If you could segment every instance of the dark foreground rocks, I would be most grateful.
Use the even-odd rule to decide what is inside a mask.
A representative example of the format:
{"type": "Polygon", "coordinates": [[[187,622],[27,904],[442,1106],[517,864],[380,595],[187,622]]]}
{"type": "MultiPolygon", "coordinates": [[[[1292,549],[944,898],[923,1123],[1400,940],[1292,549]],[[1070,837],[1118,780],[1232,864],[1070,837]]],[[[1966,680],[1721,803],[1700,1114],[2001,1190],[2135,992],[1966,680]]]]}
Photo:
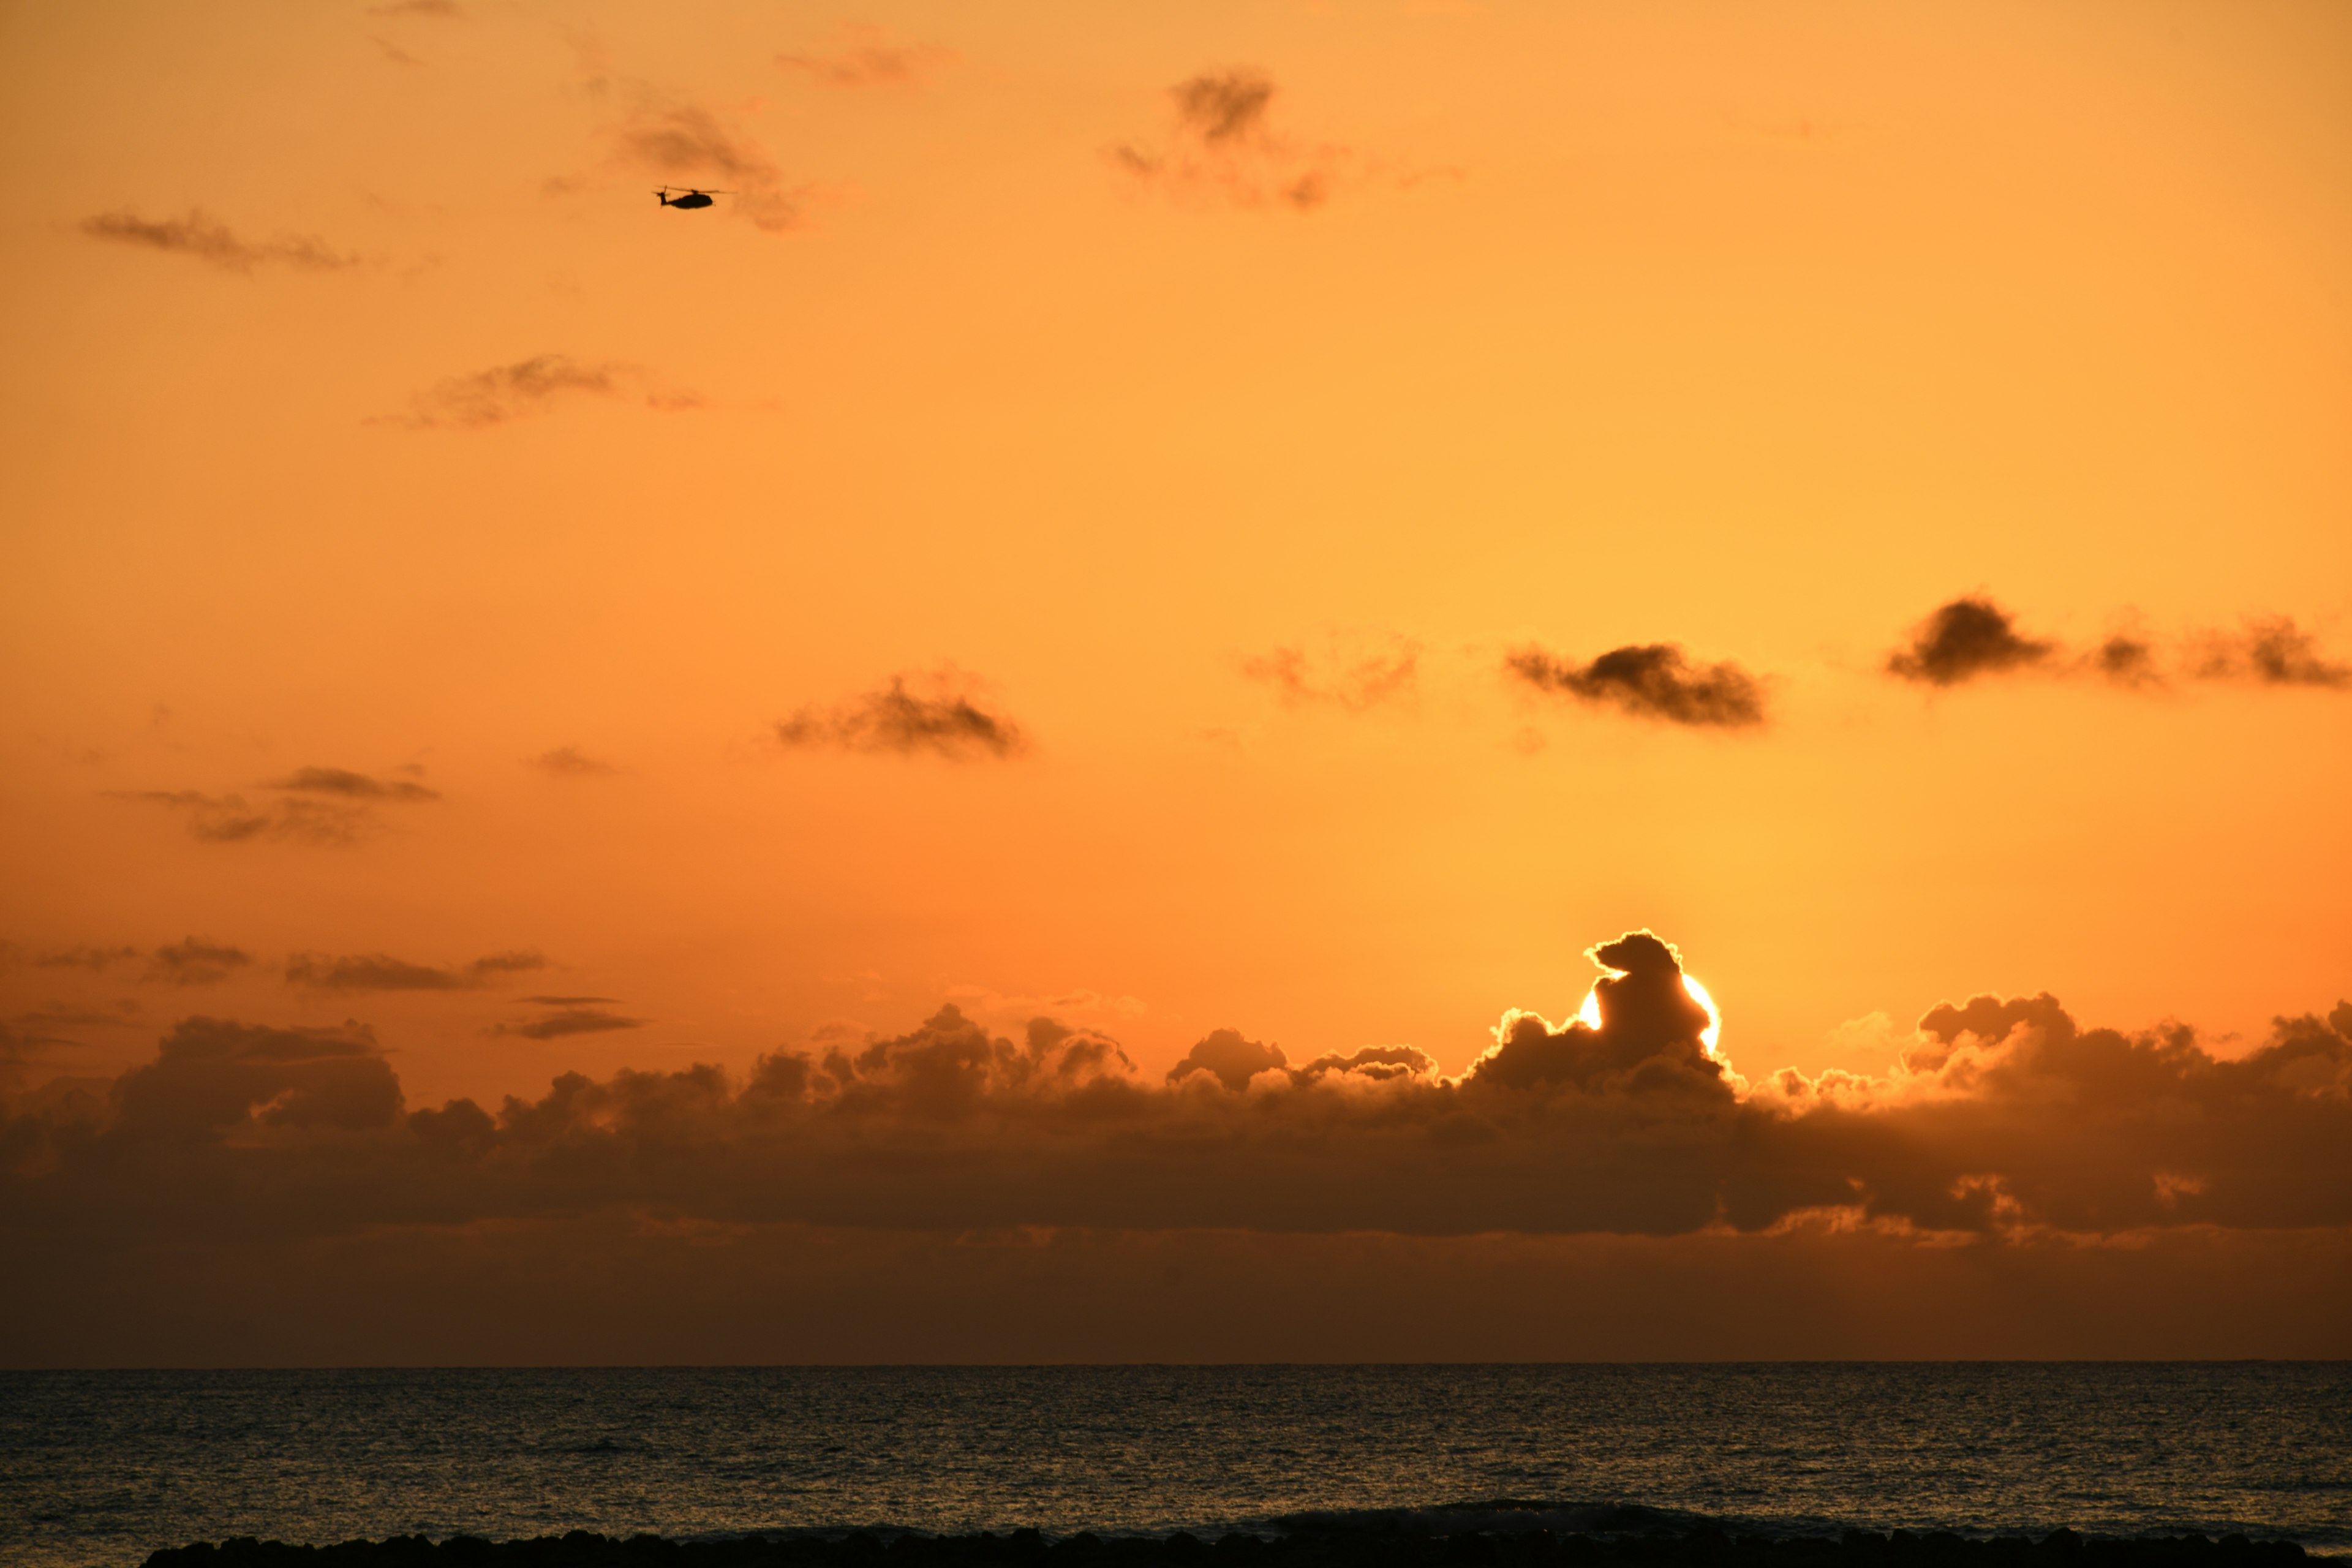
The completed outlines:
{"type": "Polygon", "coordinates": [[[904,1534],[887,1541],[873,1534],[762,1536],[679,1542],[654,1536],[611,1538],[588,1532],[497,1543],[462,1535],[436,1543],[423,1535],[314,1547],[244,1538],[157,1551],[145,1568],[2287,1568],[2306,1557],[2294,1542],[2195,1535],[2150,1539],[2084,1538],[2063,1529],[2042,1538],[1967,1539],[1948,1532],[1845,1532],[1838,1538],[1732,1537],[1713,1530],[1608,1535],[1496,1530],[1433,1533],[1385,1529],[1324,1529],[1257,1536],[1099,1537],[1086,1532],[1050,1542],[1034,1530],[951,1537],[904,1534]]]}

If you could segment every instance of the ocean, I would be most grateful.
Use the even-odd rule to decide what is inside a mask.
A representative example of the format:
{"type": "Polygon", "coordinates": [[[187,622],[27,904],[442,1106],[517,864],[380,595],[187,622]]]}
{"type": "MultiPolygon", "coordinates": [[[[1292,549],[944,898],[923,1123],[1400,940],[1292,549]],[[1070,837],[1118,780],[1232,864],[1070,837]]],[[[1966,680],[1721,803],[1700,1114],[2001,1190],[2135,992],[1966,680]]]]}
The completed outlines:
{"type": "Polygon", "coordinates": [[[1543,1502],[1555,1529],[1589,1525],[1612,1506],[1676,1529],[1711,1523],[1735,1533],[1832,1533],[1845,1528],[2139,1536],[2192,1531],[2292,1539],[2314,1552],[2352,1556],[2352,1363],[1780,1364],[0,1372],[0,1559],[14,1565],[136,1564],[157,1547],[244,1535],[320,1543],[405,1533],[516,1538],[584,1530],[688,1537],[791,1531],[1273,1531],[1304,1517],[1376,1517],[1502,1499],[1543,1502]]]}

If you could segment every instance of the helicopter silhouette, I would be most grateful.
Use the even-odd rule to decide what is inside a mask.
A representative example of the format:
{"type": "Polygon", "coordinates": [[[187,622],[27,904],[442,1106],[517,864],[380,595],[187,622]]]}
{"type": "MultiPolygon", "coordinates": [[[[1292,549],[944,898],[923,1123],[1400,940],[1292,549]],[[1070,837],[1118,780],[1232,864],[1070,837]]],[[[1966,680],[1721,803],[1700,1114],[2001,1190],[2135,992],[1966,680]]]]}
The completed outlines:
{"type": "Polygon", "coordinates": [[[731,192],[684,187],[682,194],[672,194],[681,188],[664,185],[656,190],[657,198],[662,205],[686,209],[704,208],[713,205],[712,197],[716,195],[732,195],[731,192]]]}

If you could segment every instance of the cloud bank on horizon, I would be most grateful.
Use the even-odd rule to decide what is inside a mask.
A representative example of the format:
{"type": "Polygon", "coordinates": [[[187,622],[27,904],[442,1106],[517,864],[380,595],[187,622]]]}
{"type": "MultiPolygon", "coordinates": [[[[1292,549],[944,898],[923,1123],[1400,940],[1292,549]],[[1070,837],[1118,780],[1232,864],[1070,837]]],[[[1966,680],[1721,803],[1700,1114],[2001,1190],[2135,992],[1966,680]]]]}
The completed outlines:
{"type": "MultiPolygon", "coordinates": [[[[739,1078],[715,1067],[557,1077],[542,1098],[408,1109],[393,1066],[365,1026],[294,1029],[189,1016],[163,1037],[155,1058],[107,1083],[64,1079],[16,1097],[0,1125],[0,1193],[6,1230],[105,1242],[349,1234],[375,1227],[527,1222],[606,1209],[650,1208],[682,1221],[923,1229],[1040,1226],[1462,1235],[1769,1233],[1805,1224],[1936,1242],[2105,1238],[2190,1226],[2257,1229],[2352,1226],[2352,1005],[2277,1021],[2270,1038],[2242,1058],[2221,1059],[2182,1026],[2136,1034],[2081,1026],[2053,997],[1979,997],[1928,1011],[1885,1076],[1782,1071],[1749,1083],[1706,1043],[1712,1015],[1688,989],[1675,949],[1643,931],[1591,950],[1603,969],[1585,1014],[1561,1026],[1517,1009],[1505,1015],[1485,1053],[1454,1078],[1413,1047],[1373,1047],[1292,1066],[1279,1047],[1215,1030],[1155,1085],[1110,1036],[1038,1016],[1014,1037],[993,1035],[950,1005],[899,1037],[822,1036],[809,1050],[772,1052],[739,1078]]],[[[551,997],[532,1039],[636,1026],[586,997],[551,997]]]]}

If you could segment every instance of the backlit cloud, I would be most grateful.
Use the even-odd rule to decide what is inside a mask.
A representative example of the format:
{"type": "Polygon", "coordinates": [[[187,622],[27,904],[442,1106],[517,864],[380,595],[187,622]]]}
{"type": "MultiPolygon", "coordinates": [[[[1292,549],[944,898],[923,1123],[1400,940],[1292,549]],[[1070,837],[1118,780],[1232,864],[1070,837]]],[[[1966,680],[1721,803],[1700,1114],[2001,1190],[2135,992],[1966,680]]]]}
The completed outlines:
{"type": "Polygon", "coordinates": [[[1198,73],[1168,89],[1172,122],[1165,140],[1156,143],[1128,142],[1110,150],[1114,163],[1139,180],[1182,193],[1215,195],[1240,205],[1281,205],[1300,212],[1313,211],[1330,199],[1349,157],[1345,147],[1301,144],[1274,131],[1271,111],[1278,89],[1267,73],[1250,66],[1198,73]]]}
{"type": "Polygon", "coordinates": [[[1504,661],[1507,673],[1538,690],[1570,697],[1589,704],[1613,706],[1629,714],[1694,727],[1741,728],[1759,725],[1765,721],[1765,692],[1761,682],[1736,663],[1696,664],[1675,644],[1620,647],[1580,666],[1531,646],[1511,651],[1504,661]]]}
{"type": "Polygon", "coordinates": [[[358,266],[360,258],[337,251],[314,237],[288,236],[263,241],[246,240],[201,209],[193,208],[182,216],[150,220],[127,211],[111,211],[85,219],[80,231],[92,238],[189,257],[228,270],[249,274],[258,267],[274,265],[311,271],[339,270],[358,266]]]}
{"type": "Polygon", "coordinates": [[[929,675],[893,675],[886,687],[831,706],[806,706],[773,727],[777,741],[790,748],[829,748],[865,752],[911,754],[927,752],[955,759],[980,757],[1010,758],[1027,749],[1029,742],[1023,729],[1010,719],[982,705],[985,698],[973,679],[950,668],[929,675]]]}
{"type": "Polygon", "coordinates": [[[182,942],[157,948],[150,957],[146,973],[148,981],[182,986],[207,984],[226,979],[231,973],[254,963],[250,954],[233,946],[191,937],[182,942]]]}
{"type": "Polygon", "coordinates": [[[522,950],[486,955],[462,966],[439,966],[415,963],[380,953],[339,956],[311,952],[290,955],[284,975],[289,984],[320,991],[351,992],[448,991],[476,987],[499,977],[544,969],[546,960],[535,951],[522,950]]]}
{"type": "Polygon", "coordinates": [[[699,106],[642,107],[617,133],[616,150],[625,164],[665,182],[729,192],[722,200],[766,232],[782,233],[797,227],[803,220],[807,187],[788,185],[780,168],[755,142],[699,106]]]}
{"type": "Polygon", "coordinates": [[[833,88],[907,87],[919,83],[926,74],[955,59],[954,52],[939,46],[894,42],[884,29],[866,25],[847,24],[841,27],[835,47],[821,52],[779,54],[775,62],[781,67],[833,88]]]}
{"type": "MultiPolygon", "coordinates": [[[[1115,1037],[1042,1017],[999,1035],[948,1005],[900,1036],[824,1034],[733,1075],[716,1067],[556,1078],[544,1096],[409,1110],[389,1063],[363,1029],[285,1029],[191,1017],[165,1036],[157,1057],[71,1114],[19,1106],[0,1127],[0,1213],[15,1231],[67,1227],[86,1237],[346,1233],[374,1227],[541,1219],[651,1205],[676,1221],[719,1226],[788,1223],[924,1229],[1036,1226],[1289,1232],[1722,1234],[1830,1229],[1940,1245],[2091,1241],[2179,1229],[2352,1226],[2352,1007],[2281,1019],[2260,1047],[2225,1058],[2178,1026],[2134,1035],[2082,1026],[2052,997],[1979,997],[1929,1009],[1886,1075],[1738,1073],[1706,1037],[1714,1026],[1669,944],[1644,931],[1592,948],[1602,973],[1570,1023],[1507,1011],[1483,1055],[1452,1079],[1412,1046],[1331,1053],[1294,1068],[1277,1047],[1222,1028],[1201,1040],[1165,1083],[1144,1079],[1115,1037]]],[[[547,998],[545,1016],[505,1031],[538,1040],[636,1026],[586,998],[547,998]]]]}

